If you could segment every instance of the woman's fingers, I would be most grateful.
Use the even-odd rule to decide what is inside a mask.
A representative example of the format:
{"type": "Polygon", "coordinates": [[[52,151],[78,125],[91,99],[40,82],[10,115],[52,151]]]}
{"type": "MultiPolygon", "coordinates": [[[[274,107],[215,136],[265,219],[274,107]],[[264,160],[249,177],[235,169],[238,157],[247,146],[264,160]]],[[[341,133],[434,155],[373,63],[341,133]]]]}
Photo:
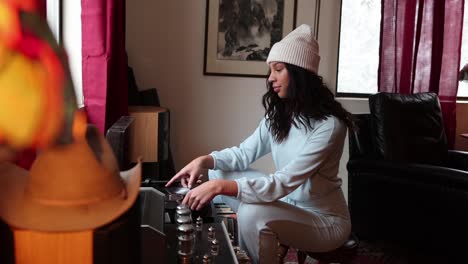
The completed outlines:
{"type": "Polygon", "coordinates": [[[168,187],[176,181],[180,179],[182,186],[191,188],[190,187],[191,185],[189,184],[192,177],[191,178],[190,172],[188,172],[183,169],[183,170],[180,171],[174,176],[166,183],[165,187],[168,187]],[[190,178],[189,180],[187,179],[190,178]]]}
{"type": "Polygon", "coordinates": [[[202,198],[204,197],[200,197],[195,195],[196,196],[191,196],[187,198],[187,204],[191,210],[195,210],[197,211],[203,208],[206,203],[205,199],[202,198]]]}
{"type": "Polygon", "coordinates": [[[199,210],[203,208],[209,201],[211,201],[215,194],[213,191],[213,184],[208,184],[211,182],[206,182],[195,188],[189,191],[185,196],[182,202],[182,204],[186,204],[190,209],[195,210],[199,210]]]}
{"type": "Polygon", "coordinates": [[[182,204],[189,206],[189,202],[190,190],[185,196],[183,200],[182,199],[182,204]]]}
{"type": "Polygon", "coordinates": [[[191,210],[199,210],[197,209],[200,202],[200,200],[196,197],[192,197],[194,198],[189,201],[191,201],[189,206],[191,210]]]}
{"type": "Polygon", "coordinates": [[[181,177],[181,184],[182,186],[187,188],[188,184],[187,186],[187,180],[184,176],[182,179],[181,177]]]}
{"type": "Polygon", "coordinates": [[[202,177],[203,179],[203,174],[194,174],[194,176],[191,176],[189,181],[188,186],[190,188],[195,184],[193,183],[198,183],[199,179],[200,181],[202,177]]]}
{"type": "Polygon", "coordinates": [[[195,210],[197,210],[197,211],[202,209],[205,205],[207,202],[207,200],[206,202],[203,198],[202,201],[201,199],[195,210]]]}
{"type": "Polygon", "coordinates": [[[202,179],[204,175],[202,174],[201,173],[196,181],[196,185],[197,183],[198,185],[202,183],[203,183],[202,179]]]}
{"type": "Polygon", "coordinates": [[[189,191],[184,198],[182,202],[182,204],[183,204],[187,205],[190,209],[194,210],[195,209],[198,202],[196,197],[198,196],[192,194],[194,193],[191,191],[189,191]]]}
{"type": "Polygon", "coordinates": [[[192,175],[191,175],[188,183],[188,187],[191,188],[196,180],[196,176],[192,175]]]}
{"type": "Polygon", "coordinates": [[[180,178],[182,174],[180,170],[176,175],[171,178],[166,184],[165,187],[169,187],[173,182],[180,178]]]}

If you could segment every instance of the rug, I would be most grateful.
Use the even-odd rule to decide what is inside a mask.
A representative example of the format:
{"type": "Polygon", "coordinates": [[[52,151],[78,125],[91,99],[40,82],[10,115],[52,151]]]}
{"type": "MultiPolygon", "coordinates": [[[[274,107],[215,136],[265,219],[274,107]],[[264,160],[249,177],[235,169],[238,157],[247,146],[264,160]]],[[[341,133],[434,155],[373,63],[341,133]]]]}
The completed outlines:
{"type": "MultiPolygon", "coordinates": [[[[364,241],[360,241],[357,253],[348,263],[351,264],[413,264],[450,263],[463,263],[463,262],[451,260],[446,256],[429,256],[426,254],[420,254],[412,252],[408,252],[406,248],[393,245],[389,245],[376,242],[371,243],[364,241]]],[[[284,260],[284,264],[296,264],[298,263],[295,249],[289,249],[289,250],[284,260]]],[[[307,264],[320,264],[321,262],[308,256],[305,262],[307,264]]]]}

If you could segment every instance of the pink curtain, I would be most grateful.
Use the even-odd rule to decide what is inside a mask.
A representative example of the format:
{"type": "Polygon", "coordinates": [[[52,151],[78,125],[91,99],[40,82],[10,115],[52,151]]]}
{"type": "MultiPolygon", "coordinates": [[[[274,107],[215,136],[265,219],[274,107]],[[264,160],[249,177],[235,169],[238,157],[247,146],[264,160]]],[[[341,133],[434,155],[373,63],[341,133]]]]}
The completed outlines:
{"type": "Polygon", "coordinates": [[[119,117],[128,113],[127,71],[127,58],[125,50],[125,0],[81,0],[82,10],[82,72],[84,103],[87,114],[88,114],[89,122],[94,124],[104,133],[119,117]]]}
{"type": "Polygon", "coordinates": [[[442,109],[445,129],[450,147],[454,145],[456,122],[456,98],[458,86],[458,78],[464,5],[464,0],[382,0],[382,14],[378,86],[379,91],[407,94],[426,92],[434,92],[438,94],[442,109]]]}

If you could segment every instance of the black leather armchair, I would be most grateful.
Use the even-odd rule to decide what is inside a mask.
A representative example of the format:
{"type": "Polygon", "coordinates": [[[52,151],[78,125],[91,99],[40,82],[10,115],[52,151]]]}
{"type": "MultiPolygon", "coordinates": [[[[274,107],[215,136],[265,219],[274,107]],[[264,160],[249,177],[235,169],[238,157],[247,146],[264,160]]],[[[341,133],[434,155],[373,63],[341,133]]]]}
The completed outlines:
{"type": "Polygon", "coordinates": [[[356,114],[358,130],[350,133],[349,138],[350,157],[347,167],[349,174],[349,202],[353,231],[360,239],[386,241],[403,244],[411,249],[429,250],[445,255],[462,254],[468,244],[468,152],[448,150],[443,126],[441,110],[437,96],[431,92],[411,95],[380,93],[369,97],[370,114],[356,114]]]}

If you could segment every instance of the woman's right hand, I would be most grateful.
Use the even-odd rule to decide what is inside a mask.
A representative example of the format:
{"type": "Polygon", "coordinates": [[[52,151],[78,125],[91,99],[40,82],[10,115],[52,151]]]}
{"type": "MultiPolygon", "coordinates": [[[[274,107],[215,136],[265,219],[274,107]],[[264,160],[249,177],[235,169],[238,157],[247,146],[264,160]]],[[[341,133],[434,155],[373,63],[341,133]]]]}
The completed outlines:
{"type": "Polygon", "coordinates": [[[208,169],[212,169],[214,166],[214,161],[211,155],[204,155],[206,156],[201,156],[193,160],[183,168],[175,175],[173,176],[165,186],[167,187],[171,185],[175,181],[180,179],[182,186],[190,188],[197,182],[202,174],[203,170],[208,169]]]}

